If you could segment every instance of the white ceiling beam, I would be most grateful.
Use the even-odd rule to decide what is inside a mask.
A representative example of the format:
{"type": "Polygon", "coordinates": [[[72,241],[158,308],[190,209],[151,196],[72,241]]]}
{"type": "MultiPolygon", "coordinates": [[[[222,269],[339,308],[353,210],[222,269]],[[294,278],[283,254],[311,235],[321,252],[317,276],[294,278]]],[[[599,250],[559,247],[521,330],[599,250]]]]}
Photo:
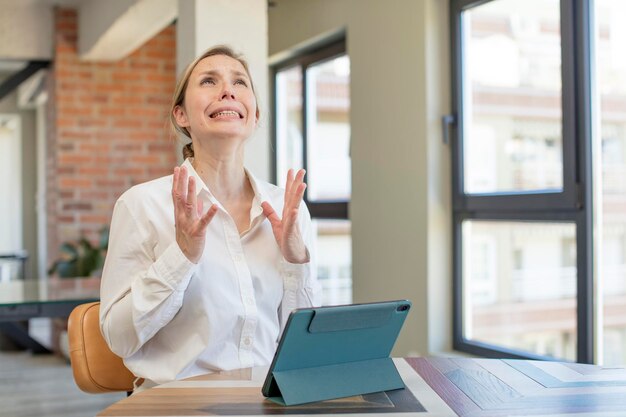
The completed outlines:
{"type": "Polygon", "coordinates": [[[93,61],[116,61],[126,57],[174,21],[177,17],[178,9],[176,0],[87,0],[79,5],[78,46],[79,55],[82,60],[93,61]]]}

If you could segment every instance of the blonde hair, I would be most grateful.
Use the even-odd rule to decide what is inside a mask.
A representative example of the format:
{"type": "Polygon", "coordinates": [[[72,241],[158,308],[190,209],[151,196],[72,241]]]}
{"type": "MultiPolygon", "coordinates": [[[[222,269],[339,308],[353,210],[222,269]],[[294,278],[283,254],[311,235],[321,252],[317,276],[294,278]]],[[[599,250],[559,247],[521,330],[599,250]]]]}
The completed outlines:
{"type": "MultiPolygon", "coordinates": [[[[252,91],[257,99],[254,86],[247,62],[242,55],[237,53],[231,48],[225,45],[218,45],[209,49],[199,56],[192,62],[188,65],[176,85],[170,110],[170,123],[174,131],[182,134],[191,139],[191,135],[187,128],[179,126],[176,121],[174,114],[174,109],[178,106],[183,106],[185,95],[191,74],[194,69],[200,61],[208,57],[218,55],[223,55],[236,60],[243,66],[249,78],[252,91]]],[[[193,145],[191,142],[183,147],[182,152],[185,159],[194,156],[193,145]]],[[[257,118],[260,113],[257,103],[257,118]]]]}

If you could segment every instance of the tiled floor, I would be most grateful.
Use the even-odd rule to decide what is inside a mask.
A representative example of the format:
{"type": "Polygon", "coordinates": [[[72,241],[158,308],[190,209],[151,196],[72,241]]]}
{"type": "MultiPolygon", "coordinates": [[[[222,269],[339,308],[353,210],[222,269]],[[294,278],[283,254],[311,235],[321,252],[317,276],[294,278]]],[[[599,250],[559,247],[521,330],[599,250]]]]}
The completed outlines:
{"type": "Polygon", "coordinates": [[[34,355],[28,352],[0,352],[0,417],[32,417],[36,416],[57,417],[86,417],[93,416],[111,404],[125,397],[125,393],[105,394],[87,394],[79,390],[74,383],[70,366],[64,359],[54,355],[34,355]]]}

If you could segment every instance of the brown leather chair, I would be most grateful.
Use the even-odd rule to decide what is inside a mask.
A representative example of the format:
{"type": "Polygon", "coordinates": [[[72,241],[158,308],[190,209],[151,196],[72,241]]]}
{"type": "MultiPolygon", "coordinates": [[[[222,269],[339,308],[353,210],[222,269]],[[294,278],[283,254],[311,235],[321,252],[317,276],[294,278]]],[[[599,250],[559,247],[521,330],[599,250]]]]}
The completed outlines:
{"type": "Polygon", "coordinates": [[[124,391],[129,392],[133,391],[133,384],[135,377],[125,366],[121,358],[117,356],[110,350],[101,333],[99,315],[100,302],[93,302],[77,306],[72,312],[68,321],[68,331],[70,358],[74,378],[78,387],[82,390],[89,393],[100,393],[124,391]]]}

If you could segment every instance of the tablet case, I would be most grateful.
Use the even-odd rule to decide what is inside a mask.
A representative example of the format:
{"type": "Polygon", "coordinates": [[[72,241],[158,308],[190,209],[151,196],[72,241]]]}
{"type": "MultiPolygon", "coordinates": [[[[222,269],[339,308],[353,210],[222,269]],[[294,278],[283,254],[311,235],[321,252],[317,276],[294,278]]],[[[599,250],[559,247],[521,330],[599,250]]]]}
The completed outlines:
{"type": "Polygon", "coordinates": [[[274,402],[285,405],[292,405],[402,388],[404,384],[389,355],[411,305],[410,301],[401,300],[388,302],[302,309],[298,309],[291,313],[263,387],[263,394],[274,402]]]}

